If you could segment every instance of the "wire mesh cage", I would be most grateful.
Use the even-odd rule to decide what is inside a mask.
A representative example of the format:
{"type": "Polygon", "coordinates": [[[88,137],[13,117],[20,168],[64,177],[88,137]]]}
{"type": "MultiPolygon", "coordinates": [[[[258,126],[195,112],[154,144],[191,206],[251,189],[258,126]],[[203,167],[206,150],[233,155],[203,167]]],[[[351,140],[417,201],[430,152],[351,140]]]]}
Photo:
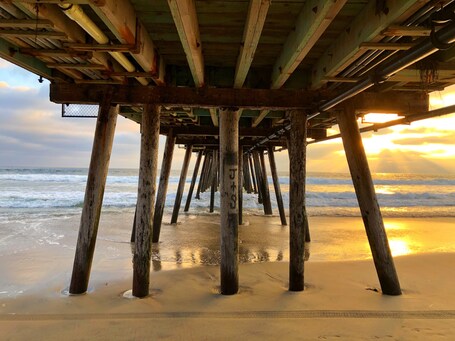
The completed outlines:
{"type": "Polygon", "coordinates": [[[95,105],[73,104],[62,104],[62,117],[88,118],[96,118],[98,115],[99,105],[95,105]]]}

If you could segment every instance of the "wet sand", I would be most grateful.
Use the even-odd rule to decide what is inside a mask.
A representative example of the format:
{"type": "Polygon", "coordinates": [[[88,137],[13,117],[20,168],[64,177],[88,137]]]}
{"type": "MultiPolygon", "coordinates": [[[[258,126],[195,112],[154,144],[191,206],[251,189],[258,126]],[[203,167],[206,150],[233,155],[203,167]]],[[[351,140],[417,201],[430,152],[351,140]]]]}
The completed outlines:
{"type": "Polygon", "coordinates": [[[240,294],[229,297],[219,295],[218,244],[218,216],[183,216],[179,225],[164,225],[160,244],[154,246],[153,272],[151,276],[151,296],[145,299],[127,299],[123,295],[131,286],[132,274],[129,214],[104,214],[100,228],[88,294],[81,296],[67,296],[64,292],[70,279],[78,221],[77,217],[53,222],[66,232],[54,243],[26,241],[13,252],[2,250],[0,288],[0,321],[1,339],[24,340],[98,339],[102,340],[179,339],[187,340],[244,338],[251,339],[332,339],[355,340],[375,339],[406,340],[449,340],[455,338],[455,295],[453,290],[455,255],[453,251],[455,220],[451,218],[413,219],[403,218],[385,219],[390,240],[397,240],[395,254],[409,254],[396,257],[396,265],[403,291],[403,296],[391,297],[382,295],[372,261],[361,257],[366,237],[357,231],[361,226],[361,218],[336,218],[314,217],[310,219],[313,241],[310,246],[310,256],[306,266],[306,291],[299,293],[287,292],[287,228],[279,226],[279,217],[247,216],[248,224],[240,228],[241,258],[245,264],[240,265],[240,294]],[[431,253],[426,252],[425,243],[431,246],[431,253]],[[430,235],[427,228],[439,231],[430,235]]]}

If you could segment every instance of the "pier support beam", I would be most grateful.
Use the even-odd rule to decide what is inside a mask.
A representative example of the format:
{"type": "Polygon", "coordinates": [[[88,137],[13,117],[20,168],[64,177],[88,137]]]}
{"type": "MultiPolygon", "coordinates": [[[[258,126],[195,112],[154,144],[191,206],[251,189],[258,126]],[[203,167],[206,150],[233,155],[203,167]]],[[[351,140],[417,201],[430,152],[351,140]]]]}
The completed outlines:
{"type": "Polygon", "coordinates": [[[80,224],[75,256],[69,292],[72,294],[81,294],[87,291],[99,223],[104,193],[115,129],[117,119],[119,110],[119,106],[111,106],[109,95],[106,95],[103,101],[100,105],[95,132],[85,194],[80,224]]]}
{"type": "Polygon", "coordinates": [[[153,231],[152,242],[155,243],[159,242],[160,233],[161,229],[162,221],[165,205],[168,185],[171,168],[174,149],[176,139],[171,128],[166,138],[166,142],[165,146],[160,174],[159,185],[157,194],[157,198],[155,206],[155,210],[153,220],[153,231]]]}
{"type": "Polygon", "coordinates": [[[290,116],[291,124],[289,150],[290,162],[290,207],[289,211],[290,219],[290,252],[289,275],[289,291],[304,291],[304,251],[305,247],[306,213],[305,202],[306,178],[306,133],[307,117],[305,112],[299,111],[291,111],[290,116]]]}
{"type": "Polygon", "coordinates": [[[202,186],[201,191],[204,192],[211,186],[212,182],[212,173],[214,158],[214,153],[212,150],[208,155],[208,161],[205,173],[203,178],[203,182],[202,186]]]}
{"type": "Polygon", "coordinates": [[[271,172],[277,201],[281,222],[281,224],[285,226],[287,224],[281,192],[279,180],[276,167],[276,163],[275,160],[273,147],[269,146],[271,147],[268,147],[268,154],[271,172]]]}
{"type": "Polygon", "coordinates": [[[184,211],[184,212],[188,212],[190,207],[192,197],[199,169],[202,157],[203,151],[204,150],[199,150],[198,154],[194,168],[193,173],[192,179],[185,206],[184,211]]]}
{"type": "Polygon", "coordinates": [[[154,209],[158,156],[159,138],[160,116],[160,109],[158,105],[149,104],[144,106],[142,115],[140,165],[138,187],[138,196],[136,222],[136,230],[133,263],[133,285],[132,294],[136,297],[146,297],[149,293],[152,232],[152,224],[154,209]]]}
{"type": "Polygon", "coordinates": [[[244,183],[244,187],[248,194],[252,193],[253,189],[252,188],[251,178],[249,168],[248,158],[248,154],[244,154],[242,155],[243,163],[244,183]]]}
{"type": "MultiPolygon", "coordinates": [[[[256,177],[256,181],[258,196],[258,203],[262,204],[264,204],[263,197],[264,199],[263,190],[263,183],[261,170],[260,165],[259,155],[257,151],[253,150],[252,154],[254,165],[254,169],[256,177]]],[[[264,207],[264,213],[266,214],[265,208],[265,204],[264,207]]]]}
{"type": "Polygon", "coordinates": [[[255,174],[254,169],[252,158],[252,156],[249,152],[248,156],[248,160],[249,166],[251,170],[251,174],[253,189],[253,191],[255,194],[258,193],[256,182],[255,174]]]}
{"type": "Polygon", "coordinates": [[[262,170],[263,190],[263,194],[264,210],[266,215],[271,215],[273,214],[272,210],[268,180],[264,155],[264,150],[260,150],[259,152],[261,169],[262,170]]]}
{"type": "Polygon", "coordinates": [[[350,171],[365,227],[374,262],[379,279],[381,287],[383,293],[389,295],[400,295],[401,291],[397,273],[395,268],[382,218],[366,156],[357,122],[354,108],[346,104],[344,113],[340,113],[337,117],[341,135],[350,171]]]}
{"type": "Polygon", "coordinates": [[[220,148],[220,199],[221,221],[220,225],[221,233],[221,262],[220,266],[221,276],[221,294],[226,295],[236,294],[239,288],[238,267],[238,149],[239,132],[238,125],[239,117],[237,109],[221,109],[219,114],[220,148]]]}
{"type": "Polygon", "coordinates": [[[208,162],[208,153],[206,150],[204,153],[204,159],[200,175],[197,189],[195,197],[196,199],[200,199],[200,194],[202,186],[204,175],[205,177],[205,174],[208,162]]]}
{"type": "Polygon", "coordinates": [[[133,243],[135,242],[136,226],[137,209],[137,204],[136,204],[134,217],[133,220],[133,226],[131,235],[130,242],[133,243]]]}
{"type": "Polygon", "coordinates": [[[213,150],[211,161],[212,159],[211,166],[210,175],[209,179],[211,179],[210,205],[209,212],[211,213],[215,212],[214,211],[215,193],[217,188],[218,182],[219,161],[218,160],[219,156],[217,152],[213,150]]]}
{"type": "Polygon", "coordinates": [[[239,145],[238,158],[238,211],[239,215],[238,216],[239,222],[238,220],[239,225],[243,225],[243,188],[244,182],[243,161],[243,147],[239,145]]]}
{"type": "Polygon", "coordinates": [[[178,215],[180,207],[184,189],[188,169],[191,157],[192,151],[192,145],[187,145],[186,148],[184,159],[180,176],[174,207],[171,220],[171,224],[176,224],[178,219],[178,215]]]}

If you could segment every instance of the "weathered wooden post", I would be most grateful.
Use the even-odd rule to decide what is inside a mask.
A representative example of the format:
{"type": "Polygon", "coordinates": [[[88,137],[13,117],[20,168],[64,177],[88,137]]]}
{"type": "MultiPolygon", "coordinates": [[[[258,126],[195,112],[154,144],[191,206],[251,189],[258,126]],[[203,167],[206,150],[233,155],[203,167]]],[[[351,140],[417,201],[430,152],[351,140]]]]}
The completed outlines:
{"type": "Polygon", "coordinates": [[[210,202],[210,206],[209,210],[212,214],[214,211],[215,191],[216,192],[217,183],[218,163],[219,165],[218,158],[218,154],[214,150],[212,154],[211,173],[211,178],[210,176],[211,182],[210,202]]]}
{"type": "Polygon", "coordinates": [[[252,158],[252,156],[250,152],[248,155],[249,166],[251,170],[251,176],[252,180],[253,190],[254,193],[258,193],[256,181],[255,176],[254,168],[252,158]]]}
{"type": "Polygon", "coordinates": [[[381,287],[383,293],[389,295],[401,295],[401,289],[391,253],[382,217],[376,195],[373,182],[369,168],[359,129],[356,120],[355,109],[346,103],[344,113],[339,113],[337,117],[341,135],[350,171],[356,194],[359,204],[374,262],[379,279],[381,287]]]}
{"type": "Polygon", "coordinates": [[[99,223],[103,198],[115,130],[116,123],[119,110],[119,106],[111,106],[110,98],[110,94],[107,94],[100,104],[94,138],[83,207],[81,217],[78,237],[74,262],[70,286],[69,290],[70,294],[81,294],[87,291],[99,223]]]}
{"type": "Polygon", "coordinates": [[[176,224],[178,219],[178,215],[180,207],[184,189],[188,169],[192,152],[192,145],[187,145],[183,163],[180,177],[175,201],[172,215],[171,220],[171,224],[176,224]]]}
{"type": "Polygon", "coordinates": [[[198,185],[195,198],[198,199],[200,199],[200,194],[202,186],[204,176],[206,171],[208,160],[208,154],[207,149],[204,153],[204,159],[202,167],[201,172],[199,179],[198,185]]]}
{"type": "Polygon", "coordinates": [[[198,173],[201,160],[203,152],[203,150],[199,150],[198,154],[194,168],[193,173],[192,179],[189,191],[187,197],[186,206],[185,204],[184,212],[188,212],[189,210],[190,205],[192,196],[194,189],[196,180],[198,173]]]}
{"type": "MultiPolygon", "coordinates": [[[[308,216],[306,212],[306,196],[304,199],[305,213],[304,212],[305,225],[305,241],[307,242],[311,242],[310,229],[309,230],[308,216]]],[[[286,138],[286,142],[289,155],[289,159],[290,157],[290,137],[289,134],[286,138]]],[[[305,147],[307,144],[305,140],[305,142],[305,147]]],[[[306,160],[305,161],[306,163],[306,160]]]]}
{"type": "Polygon", "coordinates": [[[260,149],[259,154],[262,172],[263,188],[263,192],[264,210],[266,215],[271,215],[273,214],[272,210],[268,180],[264,155],[264,150],[260,149]]]}
{"type": "Polygon", "coordinates": [[[306,221],[305,196],[306,155],[306,126],[307,118],[306,113],[299,111],[291,111],[290,114],[291,125],[289,150],[290,162],[290,207],[289,211],[290,219],[290,251],[289,274],[289,291],[304,291],[304,260],[305,238],[306,221]]]}
{"type": "Polygon", "coordinates": [[[201,191],[204,192],[206,191],[209,186],[212,182],[212,170],[214,159],[214,154],[213,150],[209,153],[208,157],[208,161],[206,170],[204,175],[202,188],[201,191]]]}
{"type": "Polygon", "coordinates": [[[140,165],[139,173],[136,226],[135,244],[133,262],[133,288],[132,292],[134,297],[144,297],[148,296],[149,292],[152,232],[152,224],[154,209],[154,204],[156,185],[159,139],[160,117],[160,106],[153,104],[146,104],[142,113],[140,165]]]}
{"type": "Polygon", "coordinates": [[[248,194],[252,193],[253,190],[252,189],[251,178],[249,168],[248,160],[248,156],[247,154],[243,154],[242,156],[243,160],[243,164],[244,180],[244,186],[248,194]]]}
{"type": "Polygon", "coordinates": [[[238,215],[238,221],[239,225],[243,225],[243,180],[244,182],[243,175],[243,147],[239,145],[238,160],[238,215]]]}
{"type": "Polygon", "coordinates": [[[173,129],[170,129],[166,138],[166,142],[165,146],[160,174],[160,176],[154,215],[153,220],[153,231],[152,242],[155,243],[159,242],[160,233],[161,229],[162,221],[165,205],[168,185],[171,168],[174,149],[176,139],[173,133],[173,129]]]}
{"type": "Polygon", "coordinates": [[[277,172],[275,159],[274,155],[274,151],[272,146],[268,146],[268,154],[270,166],[274,187],[275,192],[280,216],[281,224],[283,225],[287,225],[282,197],[279,180],[277,172]]]}
{"type": "Polygon", "coordinates": [[[132,243],[136,242],[135,241],[136,225],[137,208],[137,206],[136,204],[135,211],[135,212],[133,220],[133,225],[130,241],[132,243]]]}
{"type": "MultiPolygon", "coordinates": [[[[258,202],[263,205],[263,185],[262,176],[260,168],[260,164],[259,155],[258,153],[255,149],[252,153],[254,168],[255,173],[256,177],[256,181],[258,196],[258,202]]],[[[265,206],[264,208],[264,213],[265,211],[265,206]]]]}
{"type": "Polygon", "coordinates": [[[238,125],[239,116],[238,109],[221,109],[219,113],[220,149],[220,193],[221,201],[220,205],[221,215],[221,262],[220,266],[221,278],[221,294],[225,295],[229,295],[237,293],[239,288],[238,271],[238,149],[239,132],[238,125]]]}

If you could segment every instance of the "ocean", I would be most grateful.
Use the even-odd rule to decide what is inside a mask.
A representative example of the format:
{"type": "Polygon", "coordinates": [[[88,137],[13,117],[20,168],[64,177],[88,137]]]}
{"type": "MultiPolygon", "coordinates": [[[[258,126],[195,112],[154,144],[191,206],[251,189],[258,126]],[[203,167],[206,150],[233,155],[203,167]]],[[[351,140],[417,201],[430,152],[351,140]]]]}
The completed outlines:
{"type": "MultiPolygon", "coordinates": [[[[70,271],[76,243],[87,175],[87,169],[53,168],[1,168],[0,173],[0,257],[18,257],[26,263],[31,262],[51,248],[68,262],[68,271],[70,271]]],[[[393,255],[430,252],[455,252],[455,175],[379,174],[373,176],[393,255]]],[[[307,178],[307,203],[312,239],[308,252],[314,261],[367,259],[371,257],[351,179],[348,174],[310,173],[307,178]]],[[[160,242],[152,247],[153,271],[204,265],[216,265],[219,261],[219,193],[215,198],[215,213],[209,213],[210,192],[202,193],[200,201],[193,198],[189,213],[183,213],[191,172],[188,176],[178,225],[169,224],[180,174],[176,171],[170,178],[160,242]]],[[[112,267],[121,262],[126,268],[131,266],[131,252],[130,237],[137,193],[137,170],[121,169],[111,169],[107,181],[95,255],[99,255],[112,260],[112,267]]],[[[244,224],[239,229],[239,250],[241,262],[288,261],[288,228],[280,224],[272,182],[269,178],[273,212],[273,217],[265,217],[255,195],[244,193],[244,224]]],[[[289,203],[289,177],[281,174],[280,179],[285,208],[289,203]]]]}
{"type": "MultiPolygon", "coordinates": [[[[10,213],[17,209],[21,209],[21,213],[37,213],[56,210],[58,213],[79,211],[82,206],[87,175],[87,169],[65,168],[2,168],[0,172],[0,208],[3,212],[1,220],[5,215],[5,208],[10,213]]],[[[455,217],[455,175],[388,174],[373,174],[375,188],[384,217],[455,217]]],[[[349,174],[325,173],[309,173],[307,179],[307,209],[310,216],[359,216],[358,204],[349,174]]],[[[137,170],[127,169],[111,169],[108,176],[103,205],[105,209],[130,208],[135,206],[138,180],[137,170]]],[[[170,176],[166,207],[173,207],[179,176],[178,172],[170,176]]],[[[257,202],[256,195],[244,193],[244,209],[251,213],[261,213],[261,207],[257,202]]],[[[209,197],[206,192],[199,200],[192,200],[192,212],[200,214],[206,213],[209,205],[209,197]]],[[[281,175],[280,180],[285,208],[289,203],[289,177],[281,175]]],[[[276,210],[276,203],[271,178],[269,177],[272,205],[276,210]]],[[[187,190],[191,180],[189,171],[185,189],[187,190]]],[[[216,195],[216,208],[219,208],[219,196],[216,195]]],[[[187,199],[184,193],[183,202],[187,199]]]]}

